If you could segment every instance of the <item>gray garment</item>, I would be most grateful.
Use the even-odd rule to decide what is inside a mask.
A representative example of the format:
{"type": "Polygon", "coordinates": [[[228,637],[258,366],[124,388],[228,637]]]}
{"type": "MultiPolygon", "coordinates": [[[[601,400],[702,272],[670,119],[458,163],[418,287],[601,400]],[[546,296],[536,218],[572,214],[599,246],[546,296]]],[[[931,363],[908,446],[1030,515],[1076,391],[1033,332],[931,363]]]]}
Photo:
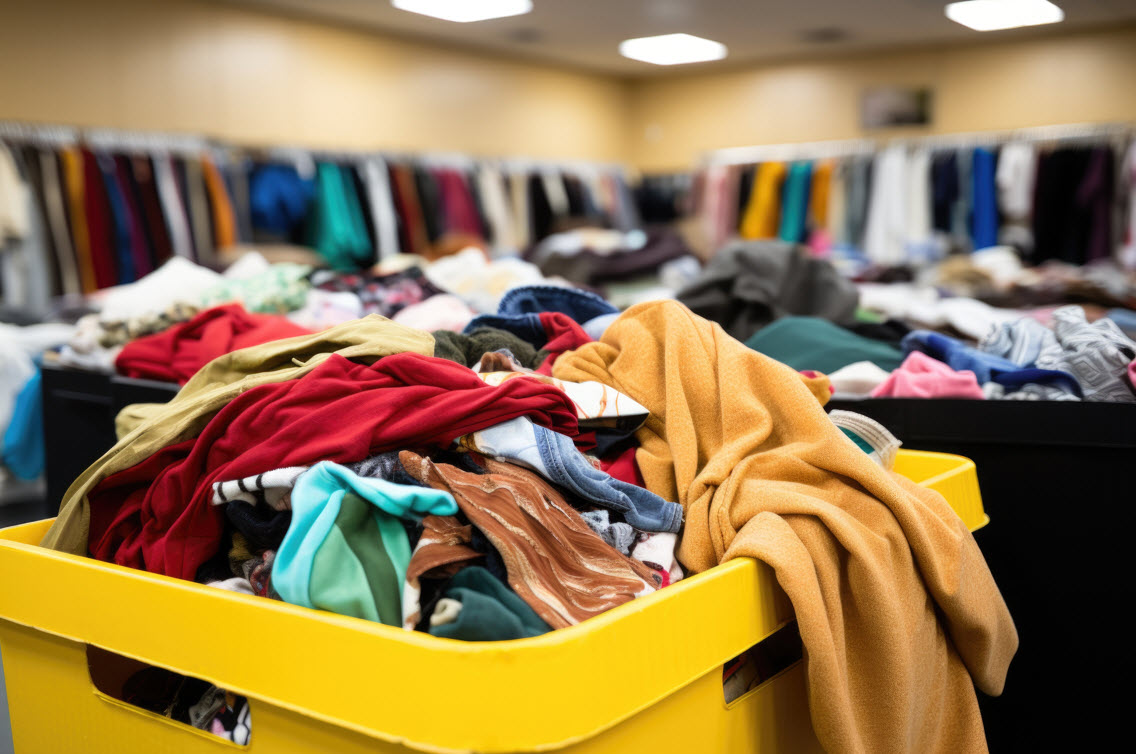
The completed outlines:
{"type": "Polygon", "coordinates": [[[376,238],[376,255],[378,260],[398,254],[400,250],[397,221],[386,162],[378,158],[369,158],[360,165],[360,173],[367,190],[368,201],[376,238]]]}
{"type": "Polygon", "coordinates": [[[55,255],[63,295],[82,295],[82,289],[76,260],[66,216],[65,202],[60,181],[58,161],[53,151],[45,149],[39,152],[39,157],[45,205],[45,213],[55,255]]]}
{"type": "Polygon", "coordinates": [[[165,154],[153,156],[154,174],[162,210],[170,236],[171,245],[175,254],[189,260],[194,259],[192,242],[189,231],[186,212],[176,181],[170,156],[165,154]]]}
{"type": "Polygon", "coordinates": [[[203,173],[200,160],[190,157],[185,160],[185,172],[189,213],[196,260],[199,264],[208,265],[215,263],[215,254],[209,215],[209,207],[203,173]]]}
{"type": "Polygon", "coordinates": [[[630,556],[631,548],[635,545],[637,538],[637,533],[634,528],[625,522],[611,521],[609,511],[605,509],[586,511],[581,512],[581,516],[591,529],[597,534],[608,544],[625,556],[630,556]]]}
{"type": "Polygon", "coordinates": [[[695,313],[718,323],[732,336],[743,341],[774,320],[787,315],[817,316],[837,323],[852,321],[859,299],[857,288],[840,275],[829,261],[809,257],[803,247],[777,240],[732,242],[713,257],[699,278],[678,293],[677,298],[695,313]]]}
{"type": "Polygon", "coordinates": [[[1042,349],[1036,363],[1037,368],[1065,371],[1073,375],[1080,384],[1086,401],[1109,402],[1136,402],[1136,395],[1127,380],[1127,368],[1136,357],[1136,343],[1129,339],[1111,319],[1104,318],[1092,323],[1087,322],[1083,308],[1072,305],[1059,308],[1053,313],[1055,341],[1042,349]]]}
{"type": "Polygon", "coordinates": [[[1036,320],[1029,318],[1023,318],[1013,322],[1004,323],[998,326],[978,344],[979,350],[1002,357],[1021,367],[1031,367],[1035,365],[1042,351],[1058,344],[1054,332],[1036,320]]]}
{"type": "Polygon", "coordinates": [[[973,250],[973,244],[970,226],[970,213],[973,200],[972,168],[973,160],[973,150],[967,149],[959,149],[956,155],[958,171],[959,193],[952,214],[951,235],[954,242],[960,249],[968,253],[973,250]]]}
{"type": "Polygon", "coordinates": [[[18,150],[10,153],[18,173],[26,200],[27,222],[26,231],[22,237],[0,239],[0,267],[3,271],[3,295],[5,303],[37,317],[45,316],[50,309],[52,294],[51,273],[44,220],[39,203],[26,179],[27,166],[18,150]]]}
{"type": "Polygon", "coordinates": [[[237,241],[241,243],[248,243],[252,241],[251,212],[248,181],[249,167],[249,161],[243,157],[233,157],[229,152],[220,152],[214,156],[219,169],[223,174],[230,196],[236,222],[237,241]]]}
{"type": "Polygon", "coordinates": [[[851,247],[862,250],[867,223],[872,177],[872,158],[868,156],[859,156],[848,160],[845,167],[845,223],[844,234],[845,240],[851,247]]]}

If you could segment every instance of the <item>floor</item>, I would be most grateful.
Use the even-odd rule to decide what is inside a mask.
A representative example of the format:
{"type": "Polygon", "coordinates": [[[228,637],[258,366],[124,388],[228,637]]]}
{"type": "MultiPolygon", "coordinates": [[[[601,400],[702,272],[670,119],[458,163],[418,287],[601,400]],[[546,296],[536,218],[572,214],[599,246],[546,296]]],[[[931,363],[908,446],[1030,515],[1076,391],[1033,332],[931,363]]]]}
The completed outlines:
{"type": "MultiPolygon", "coordinates": [[[[38,501],[24,503],[0,505],[0,528],[11,526],[43,517],[43,503],[38,501]]],[[[0,659],[0,753],[13,752],[13,747],[8,710],[8,704],[6,686],[3,672],[2,659],[0,659]]]]}

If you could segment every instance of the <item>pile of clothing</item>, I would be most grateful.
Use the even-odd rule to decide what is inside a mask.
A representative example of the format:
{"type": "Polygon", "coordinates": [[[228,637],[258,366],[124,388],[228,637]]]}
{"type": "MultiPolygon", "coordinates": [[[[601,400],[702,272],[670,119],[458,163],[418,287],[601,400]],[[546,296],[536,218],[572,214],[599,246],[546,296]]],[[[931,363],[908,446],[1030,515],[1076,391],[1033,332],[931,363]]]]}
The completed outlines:
{"type": "MultiPolygon", "coordinates": [[[[678,299],[754,349],[801,371],[812,370],[826,374],[839,398],[940,398],[1136,402],[1136,341],[1132,340],[1136,311],[1071,305],[1030,309],[1001,309],[970,297],[945,294],[942,289],[918,284],[852,283],[828,261],[815,258],[801,247],[777,241],[730,244],[711,260],[699,278],[678,293],[678,299]]],[[[1021,267],[1015,256],[1009,265],[1004,252],[989,250],[969,257],[970,264],[1004,280],[1016,279],[1021,267]]]]}
{"type": "MultiPolygon", "coordinates": [[[[526,638],[570,626],[738,556],[769,562],[793,603],[806,653],[815,727],[823,744],[837,750],[875,749],[897,738],[966,751],[983,742],[974,687],[999,694],[1017,635],[974,539],[941,496],[890,472],[898,441],[869,419],[824,413],[831,386],[823,373],[797,371],[742,344],[677,301],[646,302],[621,313],[603,298],[582,290],[545,284],[514,287],[459,330],[427,332],[380,316],[406,288],[368,289],[374,279],[333,279],[373,312],[322,331],[237,343],[262,326],[254,320],[229,343],[241,347],[201,365],[170,403],[127,407],[119,417],[120,442],[72,483],[44,546],[225,589],[455,639],[486,641],[526,638]],[[912,702],[902,708],[882,702],[898,689],[912,702]],[[946,710],[933,718],[909,710],[946,710]],[[846,678],[873,667],[853,685],[846,678]]],[[[222,710],[247,730],[247,710],[212,687],[188,707],[222,710]]],[[[210,339],[205,327],[177,331],[188,356],[210,339]]],[[[422,289],[434,280],[428,271],[399,279],[422,289]]],[[[221,723],[223,736],[241,738],[221,723]]]]}

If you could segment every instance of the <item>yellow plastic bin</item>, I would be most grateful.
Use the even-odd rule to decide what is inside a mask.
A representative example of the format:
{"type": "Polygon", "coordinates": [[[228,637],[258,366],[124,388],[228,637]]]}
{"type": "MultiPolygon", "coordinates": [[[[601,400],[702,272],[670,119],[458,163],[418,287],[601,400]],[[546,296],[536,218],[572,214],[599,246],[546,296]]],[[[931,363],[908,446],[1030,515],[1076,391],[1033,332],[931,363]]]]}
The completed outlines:
{"type": "MultiPolygon", "coordinates": [[[[531,639],[493,643],[464,643],[212,588],[37,547],[50,520],[0,530],[0,638],[16,754],[75,752],[299,752],[599,752],[819,752],[809,719],[802,663],[798,662],[727,705],[722,688],[722,665],[792,621],[792,610],[767,568],[752,560],[735,560],[574,626],[531,639]],[[249,698],[252,736],[245,748],[109,697],[94,688],[88,668],[88,645],[210,682],[249,698]]],[[[901,450],[896,470],[924,485],[941,491],[972,530],[986,524],[973,462],[959,456],[901,450]]]]}

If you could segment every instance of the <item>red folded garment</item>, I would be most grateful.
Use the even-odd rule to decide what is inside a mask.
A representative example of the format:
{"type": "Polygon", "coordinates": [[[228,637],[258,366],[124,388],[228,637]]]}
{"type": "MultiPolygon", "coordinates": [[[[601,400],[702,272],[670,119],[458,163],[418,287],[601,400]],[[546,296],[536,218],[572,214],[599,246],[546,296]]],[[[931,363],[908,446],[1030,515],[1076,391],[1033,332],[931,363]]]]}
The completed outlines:
{"type": "Polygon", "coordinates": [[[407,352],[384,357],[368,367],[335,355],[300,379],[255,387],[235,398],[210,421],[198,438],[166,448],[136,466],[106,478],[91,491],[89,545],[95,558],[191,580],[200,566],[218,550],[223,527],[223,512],[212,504],[212,483],[251,476],[276,468],[311,465],[323,459],[344,463],[362,460],[376,453],[408,448],[449,447],[457,437],[521,416],[569,436],[578,431],[575,406],[560,389],[534,379],[512,379],[499,386],[486,385],[473,371],[454,362],[407,352]]]}
{"type": "Polygon", "coordinates": [[[116,371],[127,377],[176,382],[183,385],[202,367],[214,359],[233,351],[279,339],[309,334],[309,330],[300,327],[281,316],[248,313],[240,304],[234,303],[209,309],[198,314],[191,319],[159,333],[138,339],[126,345],[116,359],[116,371]]]}
{"type": "Polygon", "coordinates": [[[541,348],[550,352],[549,354],[536,370],[538,374],[551,376],[553,364],[562,353],[576,349],[593,340],[580,326],[566,314],[559,312],[540,312],[539,317],[548,341],[541,348]]]}

